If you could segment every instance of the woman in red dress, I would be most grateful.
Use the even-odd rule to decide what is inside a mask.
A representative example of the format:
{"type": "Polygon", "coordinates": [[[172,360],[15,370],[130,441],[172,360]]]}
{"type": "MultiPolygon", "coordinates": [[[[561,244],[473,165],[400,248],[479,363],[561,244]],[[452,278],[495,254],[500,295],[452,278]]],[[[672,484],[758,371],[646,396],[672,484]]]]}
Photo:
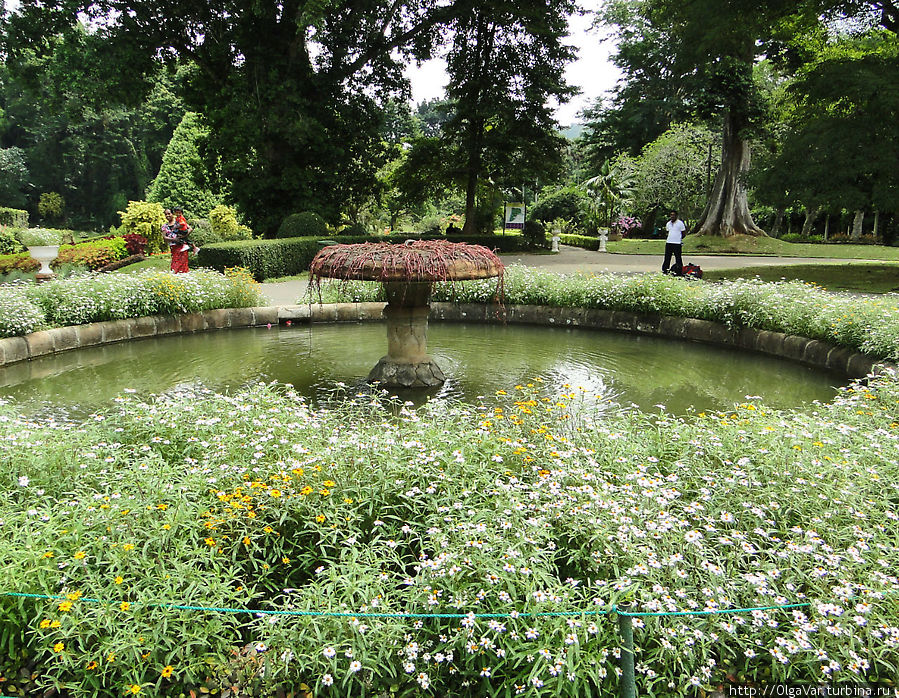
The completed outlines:
{"type": "Polygon", "coordinates": [[[189,272],[188,263],[188,252],[190,245],[185,242],[186,235],[190,232],[190,228],[186,223],[183,216],[176,216],[171,209],[166,209],[164,213],[166,217],[166,223],[162,225],[163,236],[170,249],[171,257],[171,271],[175,273],[185,273],[189,272]]]}

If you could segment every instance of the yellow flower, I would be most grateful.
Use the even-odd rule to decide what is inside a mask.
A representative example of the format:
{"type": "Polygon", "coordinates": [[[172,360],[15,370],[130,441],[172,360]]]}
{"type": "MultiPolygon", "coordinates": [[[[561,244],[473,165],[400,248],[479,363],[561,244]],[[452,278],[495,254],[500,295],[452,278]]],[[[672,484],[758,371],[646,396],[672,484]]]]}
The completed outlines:
{"type": "Polygon", "coordinates": [[[92,661],[86,665],[86,670],[90,671],[94,670],[98,667],[98,663],[96,661],[92,661]]]}
{"type": "Polygon", "coordinates": [[[327,480],[323,482],[323,485],[330,488],[336,486],[335,482],[331,480],[327,480]]]}
{"type": "Polygon", "coordinates": [[[324,489],[319,490],[319,494],[323,496],[329,496],[330,494],[330,490],[326,489],[322,488],[324,489]]]}
{"type": "Polygon", "coordinates": [[[245,546],[250,546],[252,541],[251,540],[250,538],[245,536],[242,541],[245,546]]]}
{"type": "Polygon", "coordinates": [[[61,622],[58,620],[54,619],[50,624],[51,629],[52,628],[58,628],[61,626],[61,622]]]}
{"type": "Polygon", "coordinates": [[[111,662],[110,663],[115,661],[116,657],[115,653],[110,653],[107,657],[107,662],[111,662]]]}
{"type": "Polygon", "coordinates": [[[278,498],[282,496],[282,492],[280,490],[276,489],[272,489],[268,491],[271,497],[278,498]]]}
{"type": "Polygon", "coordinates": [[[129,551],[133,550],[135,546],[134,545],[129,543],[122,546],[124,551],[129,551]]]}
{"type": "Polygon", "coordinates": [[[166,523],[162,525],[162,529],[165,530],[169,530],[171,529],[171,525],[166,523]]]}
{"type": "Polygon", "coordinates": [[[128,611],[130,608],[130,603],[126,601],[123,601],[120,605],[120,609],[123,611],[128,611]]]}
{"type": "Polygon", "coordinates": [[[82,594],[79,590],[75,592],[71,592],[66,595],[67,599],[73,601],[77,600],[81,598],[82,594]]]}
{"type": "Polygon", "coordinates": [[[128,689],[131,694],[137,694],[141,692],[141,688],[140,686],[136,684],[131,684],[128,689]]]}
{"type": "Polygon", "coordinates": [[[159,504],[156,507],[157,510],[166,510],[168,507],[168,505],[163,503],[159,504]]]}
{"type": "Polygon", "coordinates": [[[74,556],[74,559],[79,560],[83,559],[86,557],[86,553],[82,551],[78,551],[74,556]]]}
{"type": "Polygon", "coordinates": [[[214,539],[210,537],[204,538],[204,542],[209,546],[215,546],[216,544],[214,539]]]}
{"type": "Polygon", "coordinates": [[[63,612],[69,612],[73,605],[71,601],[63,601],[58,605],[59,610],[63,612]]]}
{"type": "Polygon", "coordinates": [[[172,676],[174,669],[172,665],[166,665],[161,672],[161,676],[164,678],[168,678],[172,676]]]}
{"type": "Polygon", "coordinates": [[[115,584],[119,585],[123,583],[124,579],[121,575],[117,576],[116,576],[114,580],[115,584]]]}
{"type": "Polygon", "coordinates": [[[324,522],[326,517],[325,516],[320,514],[319,516],[318,514],[315,518],[318,523],[322,523],[324,522]]]}
{"type": "Polygon", "coordinates": [[[290,558],[286,556],[282,557],[282,563],[287,564],[291,563],[290,562],[290,558]]]}
{"type": "Polygon", "coordinates": [[[39,626],[41,629],[45,629],[49,627],[50,627],[51,623],[50,619],[45,619],[40,622],[39,626]]]}
{"type": "Polygon", "coordinates": [[[304,486],[300,491],[301,496],[306,496],[309,494],[313,491],[313,487],[306,485],[308,486],[304,486]]]}
{"type": "Polygon", "coordinates": [[[53,651],[57,653],[58,653],[62,652],[65,648],[65,646],[63,642],[57,642],[53,647],[53,651]]]}
{"type": "Polygon", "coordinates": [[[54,553],[52,551],[48,551],[43,554],[44,559],[45,558],[50,558],[54,557],[54,553]]]}

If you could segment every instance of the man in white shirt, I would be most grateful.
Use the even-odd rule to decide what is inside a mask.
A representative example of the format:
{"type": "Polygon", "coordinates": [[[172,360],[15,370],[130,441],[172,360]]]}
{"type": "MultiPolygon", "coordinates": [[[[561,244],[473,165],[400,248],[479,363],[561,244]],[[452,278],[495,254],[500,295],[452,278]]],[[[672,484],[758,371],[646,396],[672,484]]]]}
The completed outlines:
{"type": "Polygon", "coordinates": [[[662,272],[669,273],[669,266],[672,274],[681,275],[683,267],[682,254],[682,246],[683,238],[686,233],[686,226],[678,217],[678,213],[675,209],[670,212],[670,218],[666,225],[667,234],[662,272]],[[675,261],[673,266],[669,265],[673,254],[675,261]]]}

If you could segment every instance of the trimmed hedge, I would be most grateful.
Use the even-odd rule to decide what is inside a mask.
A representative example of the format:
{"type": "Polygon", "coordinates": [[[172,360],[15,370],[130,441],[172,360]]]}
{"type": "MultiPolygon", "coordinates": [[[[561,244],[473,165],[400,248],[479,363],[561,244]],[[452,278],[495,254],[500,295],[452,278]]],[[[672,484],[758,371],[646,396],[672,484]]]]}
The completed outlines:
{"type": "Polygon", "coordinates": [[[599,248],[599,241],[598,237],[572,234],[564,234],[560,236],[560,242],[563,244],[583,248],[588,250],[597,251],[599,248]]]}
{"type": "MultiPolygon", "coordinates": [[[[297,237],[280,239],[238,241],[205,245],[199,250],[198,261],[201,266],[221,271],[230,267],[241,267],[250,271],[256,280],[260,281],[270,278],[296,275],[308,271],[311,260],[322,247],[318,244],[321,237],[297,237]]],[[[526,249],[526,242],[520,235],[508,236],[481,235],[477,236],[453,236],[452,241],[481,245],[500,252],[513,252],[526,249]]],[[[387,241],[400,244],[407,239],[445,239],[440,235],[408,235],[393,235],[388,238],[381,236],[339,236],[340,244],[387,241]]]]}
{"type": "Polygon", "coordinates": [[[13,208],[4,207],[0,207],[0,225],[10,226],[14,228],[28,228],[28,222],[29,216],[27,211],[13,208]]]}

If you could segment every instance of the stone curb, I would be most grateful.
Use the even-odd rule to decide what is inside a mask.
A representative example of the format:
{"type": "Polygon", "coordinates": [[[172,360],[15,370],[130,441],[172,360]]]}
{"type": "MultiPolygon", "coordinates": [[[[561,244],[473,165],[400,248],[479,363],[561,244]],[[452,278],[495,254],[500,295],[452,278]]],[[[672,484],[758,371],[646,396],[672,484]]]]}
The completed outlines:
{"type": "MultiPolygon", "coordinates": [[[[602,329],[689,340],[755,351],[837,371],[853,378],[863,377],[892,365],[865,354],[817,340],[774,332],[744,328],[734,329],[706,320],[593,309],[534,306],[492,306],[476,304],[431,303],[431,321],[505,323],[602,329]]],[[[0,366],[67,350],[148,337],[220,329],[294,323],[381,321],[385,303],[362,303],[316,304],[223,309],[173,316],[152,316],[44,330],[23,336],[0,339],[0,366]]]]}

